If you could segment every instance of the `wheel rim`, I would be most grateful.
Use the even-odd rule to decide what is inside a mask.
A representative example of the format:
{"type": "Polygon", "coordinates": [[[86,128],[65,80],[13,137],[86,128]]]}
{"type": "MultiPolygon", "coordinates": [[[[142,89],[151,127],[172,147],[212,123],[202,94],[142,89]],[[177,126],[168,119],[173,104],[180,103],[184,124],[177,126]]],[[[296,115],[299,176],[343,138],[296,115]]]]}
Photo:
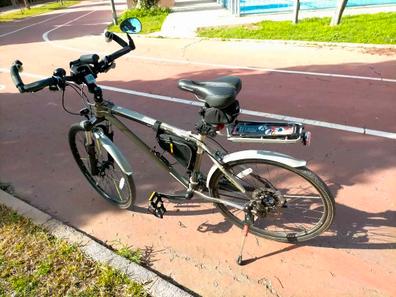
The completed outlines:
{"type": "Polygon", "coordinates": [[[129,203],[130,199],[131,191],[129,183],[127,179],[128,178],[121,170],[117,163],[109,161],[107,152],[100,144],[97,140],[93,139],[95,146],[95,152],[98,162],[99,174],[94,176],[91,173],[91,166],[88,153],[87,153],[85,145],[86,141],[85,131],[78,131],[75,136],[76,151],[77,155],[76,157],[81,163],[84,170],[83,171],[84,175],[88,178],[90,182],[94,184],[99,192],[107,199],[117,204],[121,205],[129,203]]]}
{"type": "MultiPolygon", "coordinates": [[[[249,197],[253,196],[254,190],[272,187],[279,191],[281,195],[287,202],[287,208],[279,206],[272,210],[264,216],[259,213],[255,213],[254,218],[254,222],[251,228],[252,232],[266,235],[271,237],[287,239],[289,241],[295,241],[300,237],[304,237],[316,232],[323,224],[326,218],[327,206],[323,196],[324,194],[316,185],[305,178],[298,171],[267,162],[262,162],[258,163],[256,159],[254,163],[247,161],[243,163],[230,165],[230,169],[244,187],[249,197]]],[[[243,204],[249,201],[245,195],[239,192],[228,183],[224,183],[224,178],[222,174],[217,177],[216,185],[213,189],[213,195],[236,203],[243,204]]],[[[231,215],[231,220],[241,226],[245,215],[244,211],[220,204],[219,205],[220,209],[227,215],[231,215]]]]}

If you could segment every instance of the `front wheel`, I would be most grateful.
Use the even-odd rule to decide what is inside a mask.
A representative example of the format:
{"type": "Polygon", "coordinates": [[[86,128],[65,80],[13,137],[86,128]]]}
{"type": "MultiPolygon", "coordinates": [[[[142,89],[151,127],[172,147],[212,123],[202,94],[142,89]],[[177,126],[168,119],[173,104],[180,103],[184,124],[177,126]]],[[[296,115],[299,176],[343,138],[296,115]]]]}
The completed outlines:
{"type": "MultiPolygon", "coordinates": [[[[96,140],[90,132],[86,132],[79,124],[73,124],[69,131],[69,144],[74,158],[79,168],[88,181],[92,186],[102,197],[123,209],[129,208],[133,206],[135,194],[135,188],[132,176],[125,174],[117,164],[102,146],[98,140],[96,140]]],[[[107,127],[102,127],[105,131],[107,127]]]]}
{"type": "MultiPolygon", "coordinates": [[[[335,202],[330,191],[324,182],[314,173],[305,167],[293,168],[281,163],[258,159],[251,159],[247,160],[239,160],[228,163],[226,167],[246,190],[245,194],[241,193],[225,178],[223,173],[218,169],[213,175],[210,182],[210,195],[242,205],[249,202],[252,206],[253,222],[250,228],[250,232],[258,236],[273,240],[284,242],[297,242],[312,239],[329,228],[333,220],[335,212],[335,202]]],[[[242,229],[245,217],[244,211],[222,204],[216,204],[223,215],[231,222],[242,229]]]]}

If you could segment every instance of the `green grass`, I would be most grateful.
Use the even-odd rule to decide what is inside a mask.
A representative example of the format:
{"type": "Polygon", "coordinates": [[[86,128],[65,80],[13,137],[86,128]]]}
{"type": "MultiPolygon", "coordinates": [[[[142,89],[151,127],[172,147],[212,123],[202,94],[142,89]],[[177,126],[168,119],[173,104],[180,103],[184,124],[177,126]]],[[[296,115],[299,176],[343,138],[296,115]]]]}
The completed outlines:
{"type": "Polygon", "coordinates": [[[114,249],[117,254],[133,262],[138,264],[142,264],[143,262],[143,257],[142,253],[140,249],[133,248],[123,243],[119,240],[114,240],[111,244],[112,249],[114,249]]]}
{"type": "Polygon", "coordinates": [[[69,244],[50,235],[43,229],[34,225],[27,219],[20,216],[4,206],[0,204],[0,296],[147,296],[142,286],[131,281],[127,276],[108,266],[99,264],[84,256],[77,246],[69,244]]]}
{"type": "Polygon", "coordinates": [[[142,254],[140,249],[133,249],[130,247],[126,246],[122,246],[122,247],[116,250],[116,253],[121,256],[129,260],[138,264],[140,264],[142,260],[142,254]]]}
{"type": "MultiPolygon", "coordinates": [[[[132,9],[124,11],[118,18],[118,24],[127,18],[134,17],[138,17],[142,24],[142,34],[146,34],[154,32],[160,31],[162,25],[165,19],[170,11],[168,8],[162,8],[156,7],[149,9],[132,9]]],[[[108,26],[108,30],[112,32],[121,32],[118,25],[117,26],[112,24],[108,26]]]]}
{"type": "Polygon", "coordinates": [[[218,38],[257,39],[288,40],[300,40],[309,41],[332,42],[365,43],[374,44],[396,44],[396,12],[384,13],[362,15],[350,16],[344,16],[340,25],[333,27],[330,26],[330,18],[317,18],[303,19],[296,26],[289,21],[265,21],[253,24],[228,27],[221,27],[200,29],[198,33],[202,37],[218,38]]]}
{"type": "Polygon", "coordinates": [[[63,5],[58,2],[53,2],[36,7],[32,7],[31,9],[22,9],[16,12],[4,13],[0,15],[0,22],[7,22],[28,17],[34,16],[45,13],[60,9],[62,9],[76,4],[80,2],[79,0],[64,0],[63,5]]]}

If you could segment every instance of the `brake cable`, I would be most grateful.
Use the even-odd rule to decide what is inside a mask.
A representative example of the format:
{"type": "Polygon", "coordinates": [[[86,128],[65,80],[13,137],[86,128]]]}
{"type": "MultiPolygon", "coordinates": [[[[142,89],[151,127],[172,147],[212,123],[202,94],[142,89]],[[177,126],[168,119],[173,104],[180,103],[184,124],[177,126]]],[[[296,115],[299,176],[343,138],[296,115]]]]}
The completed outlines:
{"type": "MultiPolygon", "coordinates": [[[[83,90],[83,88],[80,88],[74,84],[68,83],[65,85],[68,86],[72,88],[80,97],[81,98],[84,105],[89,109],[89,105],[91,105],[89,99],[86,94],[83,90]]],[[[73,112],[67,109],[65,105],[65,89],[67,88],[64,88],[62,94],[62,106],[64,110],[68,113],[72,115],[76,115],[80,116],[82,114],[73,112]]]]}
{"type": "Polygon", "coordinates": [[[62,107],[64,110],[65,111],[70,114],[73,115],[79,115],[77,116],[81,115],[79,113],[75,113],[68,110],[65,106],[65,89],[63,89],[62,94],[62,107]]]}

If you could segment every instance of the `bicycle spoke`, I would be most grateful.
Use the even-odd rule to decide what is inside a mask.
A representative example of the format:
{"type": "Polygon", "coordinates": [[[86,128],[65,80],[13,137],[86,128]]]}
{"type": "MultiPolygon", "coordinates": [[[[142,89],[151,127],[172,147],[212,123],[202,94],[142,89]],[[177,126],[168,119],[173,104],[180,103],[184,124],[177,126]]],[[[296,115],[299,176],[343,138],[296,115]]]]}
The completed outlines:
{"type": "MultiPolygon", "coordinates": [[[[230,170],[236,177],[247,191],[246,195],[238,195],[238,191],[231,187],[224,187],[219,183],[216,192],[216,196],[229,201],[242,201],[247,202],[249,198],[256,200],[253,205],[254,223],[252,228],[261,234],[267,234],[286,241],[292,234],[292,238],[309,235],[323,224],[323,219],[326,214],[326,210],[322,194],[318,190],[310,181],[292,171],[267,162],[257,162],[253,164],[247,162],[242,165],[231,166],[230,170]],[[286,202],[285,207],[275,204],[266,205],[266,199],[270,199],[272,194],[272,199],[285,199],[286,202]],[[256,210],[254,205],[263,205],[256,210]]],[[[245,212],[223,204],[222,208],[226,210],[225,215],[235,218],[240,222],[244,222],[245,216],[245,212]]],[[[218,180],[222,180],[222,174],[218,180]]]]}
{"type": "Polygon", "coordinates": [[[88,179],[101,195],[106,199],[111,200],[120,205],[127,203],[131,198],[131,189],[129,183],[125,178],[123,173],[118,166],[113,160],[109,160],[109,156],[106,150],[102,147],[100,142],[96,140],[88,141],[86,139],[86,134],[84,130],[79,130],[74,137],[75,141],[75,146],[78,153],[78,158],[83,165],[85,174],[88,179]],[[91,159],[87,152],[86,143],[89,142],[94,144],[95,160],[98,174],[92,176],[91,163],[91,159]]]}

